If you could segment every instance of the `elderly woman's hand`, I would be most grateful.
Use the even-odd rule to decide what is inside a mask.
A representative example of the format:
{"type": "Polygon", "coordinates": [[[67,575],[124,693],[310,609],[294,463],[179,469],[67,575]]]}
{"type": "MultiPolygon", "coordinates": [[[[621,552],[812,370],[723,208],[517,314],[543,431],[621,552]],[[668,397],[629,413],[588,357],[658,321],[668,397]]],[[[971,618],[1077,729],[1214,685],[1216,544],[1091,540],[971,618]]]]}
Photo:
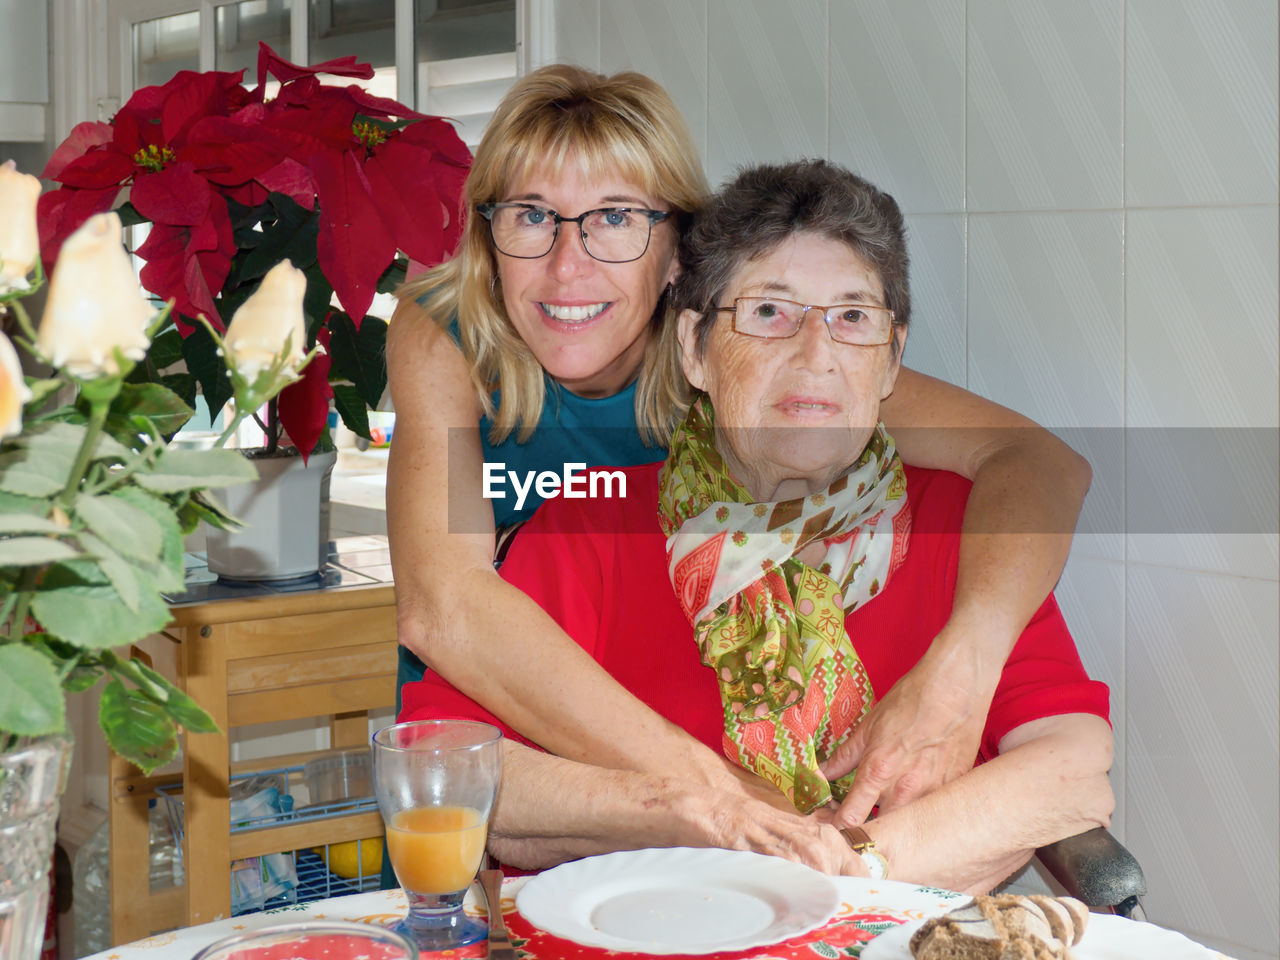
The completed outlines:
{"type": "Polygon", "coordinates": [[[860,856],[852,851],[834,824],[827,822],[825,817],[799,815],[793,806],[788,810],[780,809],[762,801],[733,799],[723,794],[717,796],[704,791],[675,798],[676,812],[688,833],[681,843],[750,851],[798,862],[825,873],[867,876],[867,871],[860,856]]]}
{"type": "Polygon", "coordinates": [[[841,826],[863,824],[877,804],[883,813],[937,789],[971,769],[976,756],[989,707],[1000,676],[1001,663],[982,663],[977,645],[950,642],[958,628],[950,624],[940,632],[927,653],[860,719],[849,736],[823,765],[823,773],[832,780],[857,767],[858,773],[853,787],[843,801],[834,820],[841,826]]]}

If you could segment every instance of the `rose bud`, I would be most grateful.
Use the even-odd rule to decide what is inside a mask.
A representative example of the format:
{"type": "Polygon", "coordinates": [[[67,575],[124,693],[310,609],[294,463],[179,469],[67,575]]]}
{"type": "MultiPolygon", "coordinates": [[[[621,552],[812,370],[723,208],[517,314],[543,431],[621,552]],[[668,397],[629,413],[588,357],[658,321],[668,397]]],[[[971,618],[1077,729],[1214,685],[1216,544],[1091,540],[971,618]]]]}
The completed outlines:
{"type": "Polygon", "coordinates": [[[113,352],[118,348],[128,359],[141,360],[150,344],[146,332],[156,313],[144,297],[122,243],[122,225],[116,213],[104,213],[91,217],[64,242],[50,281],[48,298],[38,334],[38,347],[55,367],[63,367],[75,377],[88,378],[104,373],[115,374],[120,371],[113,352]]]}
{"type": "Polygon", "coordinates": [[[289,376],[295,376],[306,356],[306,338],[303,302],[306,286],[306,275],[285,259],[277,264],[265,275],[260,286],[235,312],[224,338],[228,363],[251,384],[260,372],[271,367],[281,356],[286,339],[290,341],[284,371],[289,376]]]}
{"type": "Polygon", "coordinates": [[[27,289],[26,278],[34,267],[39,254],[36,209],[37,200],[41,191],[41,185],[38,177],[18,172],[14,160],[9,160],[0,166],[0,294],[27,289]]]}
{"type": "Polygon", "coordinates": [[[0,334],[0,437],[19,434],[22,429],[22,407],[31,397],[31,393],[24,380],[17,354],[11,342],[7,336],[0,334]]]}

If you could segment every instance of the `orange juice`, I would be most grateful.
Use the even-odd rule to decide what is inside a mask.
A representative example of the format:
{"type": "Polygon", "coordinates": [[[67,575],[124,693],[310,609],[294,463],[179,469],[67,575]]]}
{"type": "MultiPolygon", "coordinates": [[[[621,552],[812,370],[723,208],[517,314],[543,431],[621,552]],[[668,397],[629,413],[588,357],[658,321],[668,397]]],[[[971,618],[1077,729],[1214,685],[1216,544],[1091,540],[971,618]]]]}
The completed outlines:
{"type": "Polygon", "coordinates": [[[467,887],[475,877],[484,851],[487,833],[486,824],[477,810],[467,807],[444,806],[411,808],[396,813],[387,828],[387,848],[396,876],[405,890],[420,893],[444,894],[457,892],[467,887]]]}

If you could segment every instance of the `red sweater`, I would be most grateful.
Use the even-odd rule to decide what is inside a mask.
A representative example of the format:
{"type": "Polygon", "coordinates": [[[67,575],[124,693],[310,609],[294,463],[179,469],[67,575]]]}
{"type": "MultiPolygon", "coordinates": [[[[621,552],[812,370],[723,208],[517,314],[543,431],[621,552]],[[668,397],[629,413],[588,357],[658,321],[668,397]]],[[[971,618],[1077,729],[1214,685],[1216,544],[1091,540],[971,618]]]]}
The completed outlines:
{"type": "MultiPolygon", "coordinates": [[[[519,532],[502,567],[501,576],[537,601],[604,668],[643,702],[718,752],[722,744],[722,710],[717,680],[704,664],[668,579],[664,537],[657,520],[658,464],[626,468],[626,498],[550,499],[519,532]]],[[[878,596],[846,617],[846,627],[879,698],[915,664],[949,616],[955,587],[961,519],[971,484],[955,474],[907,467],[908,493],[913,523],[907,557],[878,596]]],[[[1003,735],[1024,723],[1047,716],[1081,712],[1109,718],[1106,684],[1088,679],[1054,598],[1050,595],[1027,626],[1007,661],[984,728],[980,757],[992,758],[1003,735]]],[[[494,723],[515,740],[530,743],[430,670],[422,681],[404,686],[400,719],[457,718],[494,723]]]]}

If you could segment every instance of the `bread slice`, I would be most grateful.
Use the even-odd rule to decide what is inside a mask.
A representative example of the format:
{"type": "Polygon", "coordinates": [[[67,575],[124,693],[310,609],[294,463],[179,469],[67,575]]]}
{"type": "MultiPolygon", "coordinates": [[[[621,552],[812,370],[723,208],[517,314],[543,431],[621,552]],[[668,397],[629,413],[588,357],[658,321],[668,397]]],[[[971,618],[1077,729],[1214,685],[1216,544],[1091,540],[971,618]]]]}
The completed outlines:
{"type": "Polygon", "coordinates": [[[1069,946],[1079,942],[1087,917],[1087,909],[1078,900],[1006,895],[981,896],[941,917],[930,920],[913,935],[909,946],[915,960],[1070,960],[1069,946]]]}
{"type": "Polygon", "coordinates": [[[1029,899],[1041,909],[1047,918],[1053,936],[1069,946],[1079,941],[1075,931],[1075,921],[1070,911],[1055,898],[1037,895],[1033,895],[1029,899]]]}

